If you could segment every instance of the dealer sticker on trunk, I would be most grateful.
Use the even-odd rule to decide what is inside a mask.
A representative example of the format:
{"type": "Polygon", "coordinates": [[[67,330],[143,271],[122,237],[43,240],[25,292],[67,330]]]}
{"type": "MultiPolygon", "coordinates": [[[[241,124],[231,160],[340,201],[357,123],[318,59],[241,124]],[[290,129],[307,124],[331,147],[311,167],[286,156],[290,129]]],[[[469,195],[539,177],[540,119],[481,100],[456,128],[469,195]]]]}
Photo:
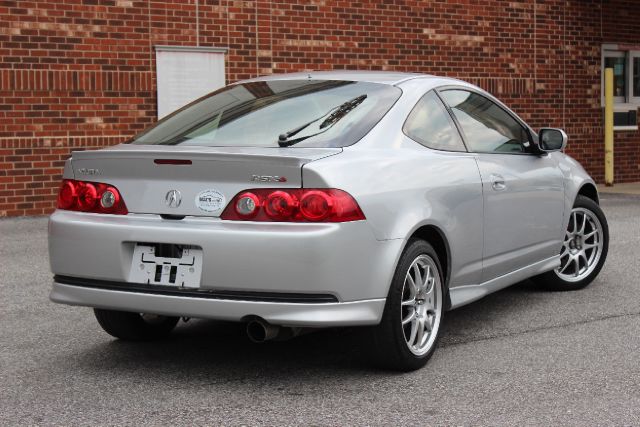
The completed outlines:
{"type": "Polygon", "coordinates": [[[219,213],[223,209],[226,204],[226,200],[224,195],[218,191],[213,189],[208,189],[202,191],[198,193],[195,199],[195,203],[198,208],[203,211],[210,213],[219,213]]]}

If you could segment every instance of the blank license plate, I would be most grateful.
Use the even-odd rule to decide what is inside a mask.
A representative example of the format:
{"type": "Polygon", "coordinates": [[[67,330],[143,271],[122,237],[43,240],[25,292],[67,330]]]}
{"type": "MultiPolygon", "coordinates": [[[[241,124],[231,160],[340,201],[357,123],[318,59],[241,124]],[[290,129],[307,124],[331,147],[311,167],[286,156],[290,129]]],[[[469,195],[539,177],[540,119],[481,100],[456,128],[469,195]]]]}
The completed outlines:
{"type": "Polygon", "coordinates": [[[135,247],[132,261],[129,282],[190,288],[199,288],[202,269],[202,249],[194,246],[165,244],[154,244],[138,243],[135,247]]]}

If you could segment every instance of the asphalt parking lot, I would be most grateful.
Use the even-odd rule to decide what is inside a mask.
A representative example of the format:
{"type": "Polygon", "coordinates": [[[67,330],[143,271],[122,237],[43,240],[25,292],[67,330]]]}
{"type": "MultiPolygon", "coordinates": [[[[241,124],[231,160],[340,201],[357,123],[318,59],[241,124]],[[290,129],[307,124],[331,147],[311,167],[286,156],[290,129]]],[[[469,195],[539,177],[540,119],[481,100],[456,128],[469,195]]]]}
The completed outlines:
{"type": "Polygon", "coordinates": [[[640,197],[603,195],[602,204],[610,222],[611,242],[609,258],[598,279],[586,290],[568,293],[547,293],[527,281],[446,315],[440,347],[426,368],[414,373],[404,374],[377,371],[365,364],[353,330],[328,330],[281,343],[250,344],[240,325],[194,320],[180,324],[171,338],[165,342],[136,344],[117,342],[100,330],[90,309],[57,305],[47,301],[50,284],[46,240],[46,218],[0,220],[0,425],[62,425],[95,424],[162,425],[167,423],[225,425],[251,424],[360,425],[414,424],[497,425],[545,424],[564,425],[640,425],[640,197]]]}

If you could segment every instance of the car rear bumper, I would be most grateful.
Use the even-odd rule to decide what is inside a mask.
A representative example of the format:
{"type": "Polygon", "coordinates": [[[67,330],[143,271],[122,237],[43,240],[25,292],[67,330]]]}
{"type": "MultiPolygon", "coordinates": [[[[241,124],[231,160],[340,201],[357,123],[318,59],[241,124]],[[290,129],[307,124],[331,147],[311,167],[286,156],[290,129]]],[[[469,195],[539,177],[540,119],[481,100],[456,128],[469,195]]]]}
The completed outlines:
{"type": "Polygon", "coordinates": [[[186,218],[182,220],[167,220],[155,215],[102,215],[58,210],[51,215],[49,225],[49,249],[51,268],[54,275],[84,280],[86,284],[98,281],[129,283],[133,259],[133,250],[137,242],[193,245],[202,248],[203,264],[199,290],[221,293],[293,294],[310,296],[307,302],[261,300],[254,298],[212,298],[201,295],[148,293],[128,288],[78,286],[78,283],[55,283],[51,298],[57,302],[87,306],[185,316],[235,320],[254,315],[279,324],[332,325],[370,324],[379,321],[398,258],[403,246],[402,239],[378,241],[366,221],[343,223],[266,223],[225,221],[215,218],[186,218]],[[319,295],[333,297],[334,303],[316,303],[312,300],[319,295]]]}
{"type": "Polygon", "coordinates": [[[370,325],[379,323],[384,308],[385,298],[350,302],[304,302],[266,301],[216,298],[160,293],[134,291],[100,287],[92,285],[86,286],[77,284],[71,285],[54,281],[50,297],[52,301],[59,303],[125,311],[142,312],[173,316],[182,316],[198,318],[207,318],[232,321],[244,321],[257,316],[275,325],[288,326],[317,327],[370,325]]]}

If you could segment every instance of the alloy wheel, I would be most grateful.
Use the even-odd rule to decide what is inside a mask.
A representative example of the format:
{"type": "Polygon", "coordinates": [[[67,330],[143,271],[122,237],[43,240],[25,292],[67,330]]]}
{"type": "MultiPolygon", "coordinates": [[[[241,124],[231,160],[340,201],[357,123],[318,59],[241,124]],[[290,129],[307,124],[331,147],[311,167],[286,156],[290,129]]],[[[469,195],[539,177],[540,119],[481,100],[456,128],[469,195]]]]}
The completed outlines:
{"type": "Polygon", "coordinates": [[[604,240],[602,226],[596,215],[591,211],[581,207],[577,207],[572,210],[560,255],[561,265],[554,272],[563,280],[569,282],[578,282],[588,276],[597,266],[603,251],[603,244],[604,240]]]}
{"type": "Polygon", "coordinates": [[[433,259],[426,255],[420,255],[411,264],[406,274],[403,286],[401,308],[401,319],[403,332],[406,344],[412,353],[419,356],[428,352],[433,345],[438,334],[442,312],[442,293],[440,273],[433,259]]]}

